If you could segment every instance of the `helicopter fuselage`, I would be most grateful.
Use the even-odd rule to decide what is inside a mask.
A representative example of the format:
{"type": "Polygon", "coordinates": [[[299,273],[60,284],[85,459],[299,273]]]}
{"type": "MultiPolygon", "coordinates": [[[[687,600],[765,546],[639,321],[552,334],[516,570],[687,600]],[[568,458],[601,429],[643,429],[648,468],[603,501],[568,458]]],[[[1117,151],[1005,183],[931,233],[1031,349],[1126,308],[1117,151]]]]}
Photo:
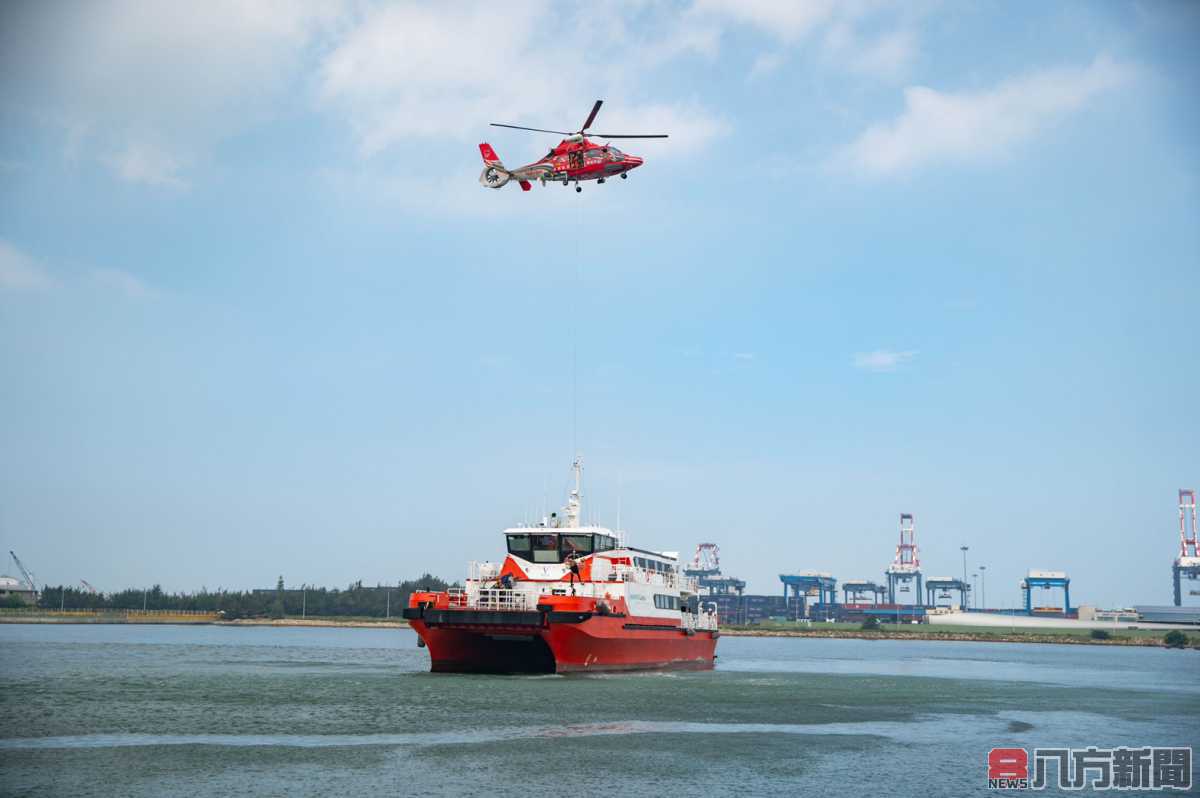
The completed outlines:
{"type": "Polygon", "coordinates": [[[602,180],[608,177],[621,175],[643,164],[643,159],[623,152],[613,145],[594,142],[583,136],[573,136],[564,140],[540,160],[511,171],[515,178],[532,181],[537,180],[544,183],[548,181],[575,182],[590,180],[602,180]]]}

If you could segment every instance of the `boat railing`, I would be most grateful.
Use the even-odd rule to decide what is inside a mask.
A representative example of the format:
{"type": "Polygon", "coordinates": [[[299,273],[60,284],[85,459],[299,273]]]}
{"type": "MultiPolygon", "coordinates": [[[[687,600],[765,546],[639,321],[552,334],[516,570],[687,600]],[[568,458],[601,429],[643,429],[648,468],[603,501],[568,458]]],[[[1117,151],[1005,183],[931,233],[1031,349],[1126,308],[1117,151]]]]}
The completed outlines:
{"type": "Polygon", "coordinates": [[[716,611],[710,612],[702,610],[696,614],[688,612],[682,613],[682,625],[684,629],[688,629],[696,631],[714,631],[718,629],[718,617],[716,611]]]}
{"type": "Polygon", "coordinates": [[[475,606],[480,609],[485,609],[519,611],[528,611],[536,609],[537,599],[537,594],[527,591],[498,588],[479,589],[476,599],[475,606]]]}
{"type": "Polygon", "coordinates": [[[657,571],[633,565],[615,565],[614,572],[620,576],[622,581],[631,581],[670,588],[679,588],[685,581],[676,572],[657,571]]]}
{"type": "Polygon", "coordinates": [[[621,581],[633,581],[641,571],[633,565],[617,564],[613,566],[613,571],[619,576],[621,581]]]}

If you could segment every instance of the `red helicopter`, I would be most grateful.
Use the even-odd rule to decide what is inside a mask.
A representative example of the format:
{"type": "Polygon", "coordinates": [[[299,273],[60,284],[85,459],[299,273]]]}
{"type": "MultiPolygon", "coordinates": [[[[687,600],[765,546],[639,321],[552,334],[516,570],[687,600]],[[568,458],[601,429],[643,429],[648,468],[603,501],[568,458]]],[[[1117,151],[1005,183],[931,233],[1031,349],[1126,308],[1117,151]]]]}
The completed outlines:
{"type": "MultiPolygon", "coordinates": [[[[490,123],[498,127],[563,135],[568,136],[539,161],[516,169],[507,169],[489,144],[485,142],[479,145],[485,167],[479,179],[483,186],[500,189],[511,180],[516,180],[524,191],[530,191],[532,181],[536,180],[545,185],[547,181],[561,181],[564,186],[574,181],[577,192],[582,192],[580,181],[595,180],[602,185],[608,177],[618,175],[623,179],[627,178],[627,172],[643,164],[642,158],[624,153],[610,144],[602,144],[588,140],[586,133],[595,120],[603,101],[597,100],[581,129],[576,132],[556,131],[499,123],[490,123]]],[[[668,134],[610,134],[594,133],[598,137],[609,139],[667,138],[668,134]]]]}

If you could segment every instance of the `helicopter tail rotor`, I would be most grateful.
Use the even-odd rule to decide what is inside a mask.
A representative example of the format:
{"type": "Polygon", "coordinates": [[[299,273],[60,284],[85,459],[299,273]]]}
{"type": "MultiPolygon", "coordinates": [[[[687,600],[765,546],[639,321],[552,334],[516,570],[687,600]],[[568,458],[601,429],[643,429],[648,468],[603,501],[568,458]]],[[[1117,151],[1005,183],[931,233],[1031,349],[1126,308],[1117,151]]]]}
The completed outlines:
{"type": "Polygon", "coordinates": [[[479,179],[482,186],[500,189],[511,180],[512,174],[506,169],[490,144],[484,142],[479,145],[481,155],[485,165],[479,179]]]}

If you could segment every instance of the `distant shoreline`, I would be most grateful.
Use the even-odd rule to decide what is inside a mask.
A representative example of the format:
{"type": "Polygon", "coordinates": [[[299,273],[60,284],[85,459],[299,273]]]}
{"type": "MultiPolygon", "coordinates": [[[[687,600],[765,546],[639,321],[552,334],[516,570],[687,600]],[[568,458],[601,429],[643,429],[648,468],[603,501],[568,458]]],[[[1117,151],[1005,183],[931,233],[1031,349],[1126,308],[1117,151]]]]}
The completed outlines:
{"type": "MultiPolygon", "coordinates": [[[[971,632],[915,631],[907,629],[900,631],[827,630],[761,630],[741,627],[720,630],[724,636],[858,639],[882,641],[909,640],[1001,643],[1021,643],[1153,647],[1164,647],[1162,637],[1114,637],[1107,639],[1094,639],[1087,636],[1066,634],[1058,635],[1035,632],[1009,632],[992,634],[971,632]]],[[[1200,639],[1193,638],[1194,645],[1200,646],[1200,639]]]]}
{"type": "MultiPolygon", "coordinates": [[[[803,628],[726,627],[721,629],[721,635],[733,637],[770,637],[879,640],[900,640],[1087,645],[1111,646],[1164,647],[1163,635],[1154,630],[1143,630],[1135,634],[1116,632],[1108,639],[1094,639],[1090,635],[1039,631],[995,631],[955,630],[951,627],[920,625],[895,628],[888,626],[872,631],[858,629],[809,627],[803,628]]],[[[0,613],[0,624],[41,624],[182,625],[202,625],[232,627],[410,629],[404,619],[338,618],[250,618],[225,620],[208,613],[183,614],[160,611],[117,613],[63,612],[48,611],[39,613],[0,613]]],[[[1189,634],[1187,648],[1200,649],[1200,634],[1189,634]]]]}
{"type": "Polygon", "coordinates": [[[49,611],[42,613],[0,614],[0,624],[89,625],[199,625],[237,627],[322,627],[345,628],[409,628],[408,622],[400,618],[380,619],[348,618],[344,619],[330,618],[249,618],[225,620],[210,614],[190,614],[163,612],[98,613],[49,611]]]}

